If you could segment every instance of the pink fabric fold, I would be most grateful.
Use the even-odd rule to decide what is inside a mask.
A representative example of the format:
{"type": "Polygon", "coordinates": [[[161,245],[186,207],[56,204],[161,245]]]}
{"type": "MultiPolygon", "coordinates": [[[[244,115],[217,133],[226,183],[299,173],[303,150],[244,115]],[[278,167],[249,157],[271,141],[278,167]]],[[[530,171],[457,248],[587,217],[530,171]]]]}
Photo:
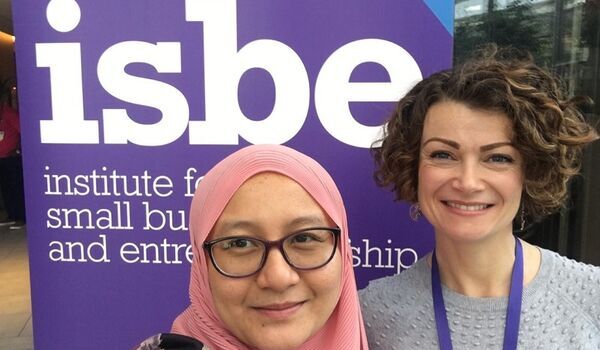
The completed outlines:
{"type": "Polygon", "coordinates": [[[172,332],[190,336],[199,340],[212,350],[250,350],[227,330],[217,314],[213,302],[208,281],[207,260],[202,247],[216,221],[233,195],[244,182],[254,175],[264,172],[276,172],[293,179],[307,191],[341,229],[340,248],[342,259],[342,287],[337,306],[325,326],[298,349],[340,349],[355,350],[368,349],[358,298],[356,284],[352,266],[352,253],[349,242],[347,219],[342,197],[333,180],[324,168],[311,158],[288,147],[277,145],[252,145],[237,151],[214,166],[204,177],[196,190],[190,209],[190,237],[193,248],[194,260],[191,267],[189,294],[191,304],[173,323],[172,332]]]}

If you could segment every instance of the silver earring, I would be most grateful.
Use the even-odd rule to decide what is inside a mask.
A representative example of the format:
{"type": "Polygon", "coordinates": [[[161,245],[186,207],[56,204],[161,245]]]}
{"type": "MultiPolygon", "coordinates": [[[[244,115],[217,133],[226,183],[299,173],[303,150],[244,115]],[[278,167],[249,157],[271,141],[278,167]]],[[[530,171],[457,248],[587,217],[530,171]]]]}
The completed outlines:
{"type": "Polygon", "coordinates": [[[525,227],[525,211],[523,207],[521,209],[520,217],[520,221],[521,227],[520,225],[520,230],[523,231],[525,227]]]}
{"type": "Polygon", "coordinates": [[[421,209],[419,203],[414,203],[410,206],[409,211],[409,215],[412,220],[416,222],[417,221],[418,221],[422,214],[421,209]]]}

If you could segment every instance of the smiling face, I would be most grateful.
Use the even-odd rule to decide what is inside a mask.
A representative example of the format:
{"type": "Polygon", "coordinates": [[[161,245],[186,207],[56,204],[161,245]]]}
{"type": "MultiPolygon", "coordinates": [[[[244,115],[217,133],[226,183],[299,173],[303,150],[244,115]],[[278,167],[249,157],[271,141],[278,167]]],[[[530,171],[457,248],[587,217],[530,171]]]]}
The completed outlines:
{"type": "Polygon", "coordinates": [[[470,108],[464,104],[446,100],[437,103],[430,107],[425,119],[420,152],[418,196],[422,212],[434,227],[437,235],[455,241],[473,241],[486,239],[498,234],[512,234],[512,221],[518,211],[523,185],[522,160],[519,152],[511,145],[512,133],[511,123],[508,117],[502,113],[470,108]]]}
{"type": "MultiPolygon", "coordinates": [[[[315,270],[302,271],[289,267],[278,249],[271,249],[264,267],[257,274],[242,278],[231,278],[220,274],[209,262],[208,271],[209,283],[217,313],[227,328],[241,341],[250,346],[262,350],[275,350],[294,349],[304,343],[326,323],[336,306],[341,287],[342,265],[339,250],[328,264],[315,270]]],[[[230,236],[249,236],[271,241],[280,239],[290,233],[313,227],[335,227],[333,223],[322,209],[299,184],[287,177],[273,173],[260,173],[247,180],[237,191],[227,205],[213,228],[209,240],[230,236]]]]}

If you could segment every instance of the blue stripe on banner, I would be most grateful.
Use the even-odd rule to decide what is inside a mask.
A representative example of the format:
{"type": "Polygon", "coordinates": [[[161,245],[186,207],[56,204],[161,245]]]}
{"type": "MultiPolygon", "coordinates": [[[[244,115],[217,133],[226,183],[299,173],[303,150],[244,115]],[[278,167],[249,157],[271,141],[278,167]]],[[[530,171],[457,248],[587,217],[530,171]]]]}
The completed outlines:
{"type": "Polygon", "coordinates": [[[452,37],[453,36],[454,14],[454,0],[422,0],[426,4],[439,20],[452,37]]]}

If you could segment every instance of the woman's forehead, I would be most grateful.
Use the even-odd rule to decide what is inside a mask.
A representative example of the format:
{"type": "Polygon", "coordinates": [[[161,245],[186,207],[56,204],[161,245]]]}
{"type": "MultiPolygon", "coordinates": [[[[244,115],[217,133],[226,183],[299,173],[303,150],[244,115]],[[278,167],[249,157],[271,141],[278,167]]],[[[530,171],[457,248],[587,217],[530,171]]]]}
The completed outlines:
{"type": "Polygon", "coordinates": [[[287,231],[310,226],[329,226],[330,222],[329,216],[321,206],[302,186],[292,179],[284,175],[271,172],[264,172],[252,176],[241,185],[224,208],[213,228],[213,233],[237,230],[241,231],[258,232],[263,231],[267,228],[271,229],[275,227],[282,231],[287,231]]]}
{"type": "Polygon", "coordinates": [[[474,137],[479,137],[491,142],[490,138],[494,138],[494,142],[507,141],[511,141],[513,134],[513,129],[511,119],[503,113],[498,111],[472,108],[465,104],[459,102],[449,101],[444,101],[433,105],[428,111],[425,120],[423,128],[423,144],[429,137],[443,137],[452,139],[456,138],[461,139],[470,140],[474,137]]]}

